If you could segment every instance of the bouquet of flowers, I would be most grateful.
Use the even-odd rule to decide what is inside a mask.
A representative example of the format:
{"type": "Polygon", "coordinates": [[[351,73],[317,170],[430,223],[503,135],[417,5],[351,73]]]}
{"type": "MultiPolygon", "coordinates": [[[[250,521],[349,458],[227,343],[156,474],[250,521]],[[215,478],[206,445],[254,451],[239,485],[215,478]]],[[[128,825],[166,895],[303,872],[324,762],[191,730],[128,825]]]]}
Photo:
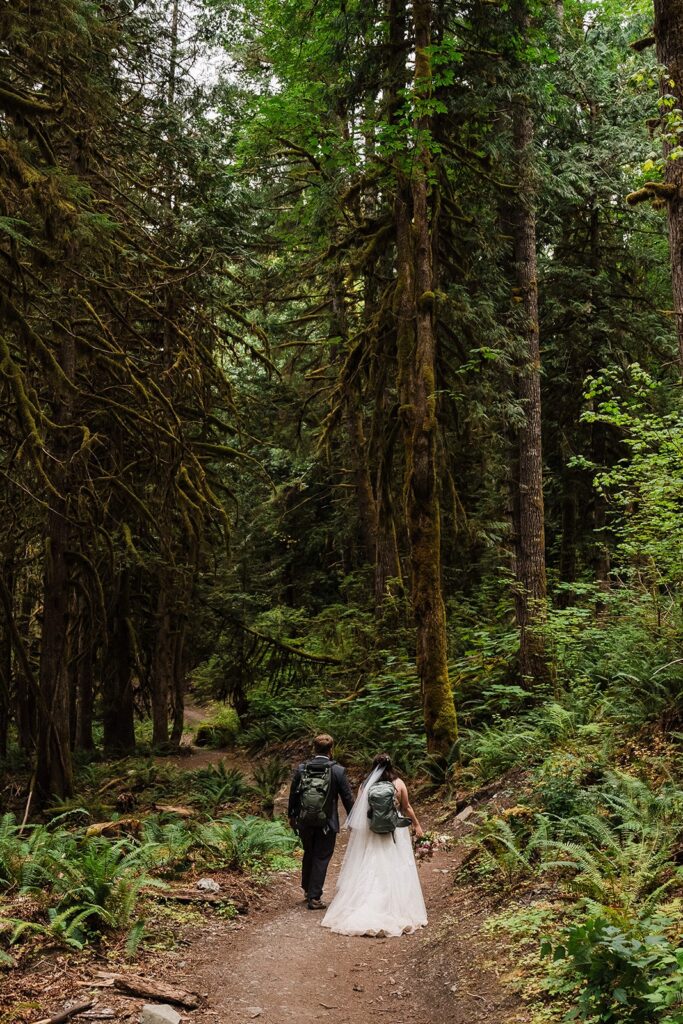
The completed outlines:
{"type": "Polygon", "coordinates": [[[435,851],[439,849],[444,849],[449,846],[452,840],[452,836],[445,834],[440,834],[433,832],[426,832],[420,837],[414,837],[414,848],[416,860],[422,860],[431,859],[435,851]]]}

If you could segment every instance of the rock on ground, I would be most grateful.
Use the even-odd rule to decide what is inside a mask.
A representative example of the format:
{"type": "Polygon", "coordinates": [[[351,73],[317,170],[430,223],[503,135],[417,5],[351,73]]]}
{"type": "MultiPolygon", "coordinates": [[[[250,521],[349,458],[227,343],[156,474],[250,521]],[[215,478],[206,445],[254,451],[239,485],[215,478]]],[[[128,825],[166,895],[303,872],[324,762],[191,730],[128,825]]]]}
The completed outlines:
{"type": "Polygon", "coordinates": [[[173,1007],[167,1004],[147,1004],[143,1006],[140,1019],[141,1024],[180,1024],[181,1016],[173,1007]]]}

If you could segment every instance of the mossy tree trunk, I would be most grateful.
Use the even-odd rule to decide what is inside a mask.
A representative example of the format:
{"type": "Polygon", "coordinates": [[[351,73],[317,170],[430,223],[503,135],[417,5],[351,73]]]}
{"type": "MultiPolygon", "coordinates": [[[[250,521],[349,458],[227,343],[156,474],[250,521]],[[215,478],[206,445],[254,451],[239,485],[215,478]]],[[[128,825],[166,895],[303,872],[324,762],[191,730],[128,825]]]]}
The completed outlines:
{"type": "Polygon", "coordinates": [[[14,597],[15,565],[15,550],[10,536],[6,542],[1,552],[0,569],[11,607],[7,609],[0,605],[0,757],[6,757],[12,688],[12,636],[10,616],[12,612],[12,602],[14,597]]]}
{"type": "Polygon", "coordinates": [[[171,689],[174,669],[174,640],[172,626],[170,583],[167,573],[162,573],[160,577],[155,620],[154,645],[150,668],[150,691],[152,726],[152,742],[155,747],[162,748],[169,745],[169,716],[171,689]]]}
{"type": "Polygon", "coordinates": [[[431,6],[428,0],[418,0],[413,6],[415,36],[416,156],[409,180],[402,169],[397,173],[398,189],[395,211],[397,239],[397,278],[394,308],[397,325],[400,400],[405,454],[404,505],[410,551],[411,595],[416,630],[417,668],[421,686],[428,750],[439,757],[447,754],[458,738],[453,696],[448,673],[445,608],[442,595],[440,521],[437,459],[436,328],[434,307],[430,197],[429,118],[421,111],[422,101],[431,94],[430,32],[431,6]]]}
{"type": "MultiPolygon", "coordinates": [[[[683,109],[683,0],[654,0],[656,45],[658,62],[666,68],[667,75],[662,87],[663,93],[674,95],[677,109],[683,109]]],[[[679,362],[683,373],[683,160],[678,159],[666,161],[665,183],[673,188],[667,198],[673,293],[673,306],[678,343],[679,362]]],[[[665,143],[665,156],[669,153],[671,146],[665,143]]]]}
{"type": "Polygon", "coordinates": [[[80,603],[80,612],[77,633],[78,638],[76,663],[74,667],[76,690],[75,748],[80,750],[89,751],[94,749],[93,731],[94,691],[93,665],[94,653],[93,643],[94,629],[89,610],[88,602],[82,599],[80,603]]]}
{"type": "Polygon", "coordinates": [[[380,454],[376,476],[377,523],[374,592],[376,610],[380,613],[385,606],[388,598],[399,598],[403,591],[402,571],[399,552],[394,505],[391,483],[392,472],[393,438],[380,454]]]}
{"type": "MultiPolygon", "coordinates": [[[[39,674],[39,683],[42,698],[38,713],[38,731],[36,755],[36,800],[41,806],[54,797],[64,799],[73,794],[73,778],[70,735],[70,652],[72,592],[68,555],[72,512],[70,497],[73,486],[71,467],[72,457],[69,426],[72,416],[72,397],[66,383],[61,383],[55,418],[60,427],[54,446],[53,489],[50,493],[46,528],[43,591],[43,614],[39,674]]],[[[74,381],[76,374],[76,352],[74,338],[68,335],[62,342],[61,367],[66,381],[74,381]]]]}
{"type": "Polygon", "coordinates": [[[184,727],[184,717],[185,697],[188,667],[187,654],[188,625],[194,587],[193,583],[196,567],[196,553],[194,567],[182,584],[182,594],[174,617],[175,623],[175,632],[173,652],[173,668],[171,702],[171,729],[170,742],[172,747],[176,748],[180,746],[184,727]]]}
{"type": "Polygon", "coordinates": [[[130,573],[124,567],[110,583],[111,602],[107,611],[107,634],[108,642],[102,662],[102,703],[103,739],[105,750],[109,753],[119,754],[132,751],[135,747],[134,706],[132,671],[133,660],[130,630],[130,573]]]}
{"type": "MultiPolygon", "coordinates": [[[[21,587],[21,594],[19,602],[19,615],[17,623],[18,641],[24,653],[24,661],[17,659],[15,691],[15,710],[17,729],[20,748],[24,753],[33,755],[37,742],[37,714],[36,687],[32,685],[31,673],[34,660],[33,613],[37,596],[37,581],[32,573],[23,573],[21,584],[17,583],[17,591],[21,587]]],[[[29,551],[23,555],[25,561],[29,561],[29,551]]]]}
{"type": "MultiPolygon", "coordinates": [[[[547,608],[541,412],[541,371],[538,296],[534,164],[533,150],[534,126],[527,96],[522,91],[525,87],[521,74],[512,112],[513,142],[515,156],[517,189],[515,208],[512,212],[514,273],[516,291],[520,308],[518,386],[518,395],[524,415],[524,422],[518,431],[516,459],[515,530],[515,599],[517,623],[520,631],[520,675],[530,685],[547,682],[551,674],[542,630],[547,608]]],[[[514,13],[520,44],[527,38],[530,20],[526,0],[518,0],[514,13]]]]}

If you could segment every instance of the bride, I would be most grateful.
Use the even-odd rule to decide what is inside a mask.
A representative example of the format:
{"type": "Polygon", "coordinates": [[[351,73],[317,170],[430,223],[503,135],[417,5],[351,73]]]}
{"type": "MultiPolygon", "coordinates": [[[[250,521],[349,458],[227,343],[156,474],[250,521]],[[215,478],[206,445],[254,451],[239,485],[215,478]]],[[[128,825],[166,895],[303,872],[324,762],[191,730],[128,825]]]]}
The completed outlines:
{"type": "Polygon", "coordinates": [[[390,756],[380,753],[374,758],[372,771],[360,790],[358,798],[343,828],[352,830],[338,880],[335,895],[321,923],[334,932],[349,935],[397,936],[427,925],[427,916],[411,842],[410,828],[397,827],[392,834],[377,834],[370,829],[368,816],[370,788],[377,782],[388,781],[394,785],[396,808],[411,821],[419,838],[423,831],[409,801],[407,788],[393,770],[390,756]]]}

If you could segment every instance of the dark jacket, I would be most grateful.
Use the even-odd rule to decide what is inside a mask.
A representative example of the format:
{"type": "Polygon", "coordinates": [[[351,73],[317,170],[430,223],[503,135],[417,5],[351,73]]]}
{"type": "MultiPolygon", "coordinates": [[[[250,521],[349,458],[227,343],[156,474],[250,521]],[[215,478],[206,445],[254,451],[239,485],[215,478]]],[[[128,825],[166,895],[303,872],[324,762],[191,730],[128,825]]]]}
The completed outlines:
{"type": "MultiPolygon", "coordinates": [[[[354,797],[344,768],[333,760],[332,765],[331,790],[331,809],[329,821],[329,826],[336,834],[340,827],[338,809],[338,802],[340,798],[348,815],[354,803],[354,797]]],[[[295,771],[290,790],[288,809],[288,818],[292,819],[297,817],[299,812],[299,784],[304,766],[303,762],[295,771]]],[[[326,762],[330,760],[327,756],[318,755],[312,759],[315,763],[326,762]]]]}

